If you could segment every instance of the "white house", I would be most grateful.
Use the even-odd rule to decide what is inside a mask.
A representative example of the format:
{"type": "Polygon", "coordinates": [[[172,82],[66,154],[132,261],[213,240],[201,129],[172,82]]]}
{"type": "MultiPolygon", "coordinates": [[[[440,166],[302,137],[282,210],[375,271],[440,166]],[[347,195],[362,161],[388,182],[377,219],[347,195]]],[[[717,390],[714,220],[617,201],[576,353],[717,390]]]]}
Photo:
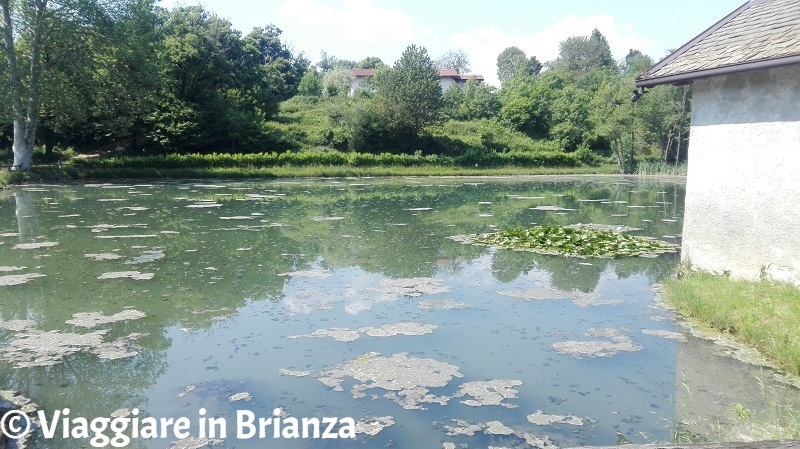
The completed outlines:
{"type": "Polygon", "coordinates": [[[743,5],[658,63],[635,81],[640,90],[664,83],[693,85],[692,114],[683,239],[682,259],[694,267],[739,278],[757,279],[764,276],[800,285],[800,0],[753,0],[743,5]]]}
{"type": "MultiPolygon", "coordinates": [[[[479,82],[483,82],[485,78],[481,75],[459,75],[456,71],[444,70],[440,70],[439,75],[443,92],[453,85],[463,86],[468,80],[473,79],[477,80],[479,82]]],[[[352,71],[353,76],[350,87],[349,95],[352,96],[357,89],[361,88],[366,80],[375,75],[375,70],[371,69],[357,69],[352,71]]]]}

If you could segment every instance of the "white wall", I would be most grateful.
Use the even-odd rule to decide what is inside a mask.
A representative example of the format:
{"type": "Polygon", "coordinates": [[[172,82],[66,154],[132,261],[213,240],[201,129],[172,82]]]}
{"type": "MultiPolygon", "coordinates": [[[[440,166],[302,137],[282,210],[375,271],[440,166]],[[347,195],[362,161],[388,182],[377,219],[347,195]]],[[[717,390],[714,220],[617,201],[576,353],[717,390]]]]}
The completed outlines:
{"type": "Polygon", "coordinates": [[[719,273],[730,272],[732,277],[758,279],[763,269],[773,279],[787,281],[800,285],[800,65],[763,70],[694,81],[694,89],[684,225],[682,257],[694,267],[719,273]]]}

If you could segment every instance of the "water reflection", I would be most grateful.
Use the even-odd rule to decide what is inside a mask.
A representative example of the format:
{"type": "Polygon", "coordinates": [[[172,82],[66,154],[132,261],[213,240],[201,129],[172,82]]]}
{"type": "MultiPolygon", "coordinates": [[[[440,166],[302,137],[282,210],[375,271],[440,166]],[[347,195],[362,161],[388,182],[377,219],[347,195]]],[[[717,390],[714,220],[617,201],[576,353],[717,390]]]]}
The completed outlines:
{"type": "Polygon", "coordinates": [[[23,190],[14,192],[14,196],[16,208],[15,217],[16,215],[17,229],[20,243],[31,242],[40,235],[38,218],[33,196],[31,192],[23,190]]]}
{"type": "MultiPolygon", "coordinates": [[[[670,431],[663,423],[674,419],[676,342],[641,333],[640,329],[675,330],[670,318],[655,320],[651,284],[671,272],[678,256],[667,254],[654,259],[584,260],[492,249],[453,242],[448,236],[539,224],[597,223],[629,226],[639,235],[680,241],[683,190],[681,182],[644,182],[630,178],[557,178],[525,179],[384,179],[225,183],[103,184],[18,190],[0,202],[0,257],[4,264],[46,274],[26,284],[2,287],[2,320],[31,319],[43,331],[78,332],[68,321],[78,312],[101,312],[108,316],[129,308],[144,312],[147,318],[103,325],[109,340],[135,332],[149,334],[137,340],[141,348],[137,356],[107,361],[88,353],[73,354],[54,366],[14,369],[9,362],[0,362],[5,387],[23,390],[48,410],[68,406],[86,416],[105,416],[122,407],[139,407],[151,416],[193,416],[201,405],[217,416],[234,416],[237,409],[246,408],[267,413],[278,405],[294,416],[392,416],[397,424],[372,437],[358,436],[369,445],[440,446],[442,441],[473,445],[524,445],[527,434],[550,438],[560,445],[613,444],[618,437],[669,439],[670,431]],[[352,397],[353,380],[345,374],[340,392],[310,375],[297,377],[285,373],[323,373],[343,367],[371,352],[382,354],[377,360],[433,360],[457,367],[463,378],[454,377],[445,384],[425,387],[448,404],[428,404],[426,413],[405,409],[385,396],[399,392],[374,388],[367,397],[352,397]],[[502,405],[471,406],[455,395],[468,386],[505,378],[519,392],[502,405]],[[603,346],[624,340],[644,349],[607,358],[575,357],[555,350],[578,340],[603,346]],[[539,410],[545,415],[588,417],[587,425],[537,424],[526,418],[539,410]],[[350,343],[327,338],[287,338],[334,328],[361,335],[350,343]],[[507,291],[560,291],[562,298],[526,300],[497,293],[507,291]],[[370,335],[403,323],[414,323],[432,331],[420,334],[370,335]],[[472,436],[447,434],[453,418],[471,421],[481,429],[472,436]],[[21,250],[13,248],[18,233],[20,240],[58,242],[57,246],[21,250]],[[455,311],[418,307],[424,300],[464,305],[455,311]],[[495,420],[517,432],[502,436],[488,431],[495,420]],[[132,272],[148,276],[113,279],[108,274],[132,272]],[[230,403],[230,395],[248,392],[251,399],[230,403]]],[[[288,441],[286,447],[346,447],[348,442],[288,441]]],[[[238,448],[263,447],[263,441],[234,441],[238,448]]],[[[6,345],[16,337],[13,331],[0,331],[6,345]]],[[[58,447],[79,447],[86,442],[65,441],[58,447]]],[[[166,441],[139,443],[149,447],[166,447],[166,441]]]]}

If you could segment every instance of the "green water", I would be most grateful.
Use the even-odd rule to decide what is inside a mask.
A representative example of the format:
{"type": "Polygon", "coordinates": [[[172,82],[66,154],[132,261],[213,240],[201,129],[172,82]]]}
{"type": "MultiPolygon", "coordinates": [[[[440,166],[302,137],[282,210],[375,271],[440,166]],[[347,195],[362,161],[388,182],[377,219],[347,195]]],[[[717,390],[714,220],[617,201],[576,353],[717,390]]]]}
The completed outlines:
{"type": "MultiPolygon", "coordinates": [[[[22,368],[10,342],[20,338],[19,331],[1,330],[0,387],[22,391],[47,411],[70,407],[72,416],[105,417],[122,408],[140,408],[143,416],[199,419],[200,408],[233,424],[238,409],[266,417],[278,406],[294,417],[392,417],[396,424],[373,436],[359,434],[355,440],[241,440],[230,426],[225,447],[441,447],[444,441],[476,447],[525,447],[524,432],[549,439],[559,446],[614,444],[622,437],[635,441],[670,440],[676,415],[678,341],[644,333],[641,329],[676,331],[672,316],[653,301],[652,284],[671,274],[679,255],[623,259],[574,259],[464,245],[446,237],[537,224],[608,223],[637,229],[631,233],[680,243],[684,190],[682,181],[643,181],[633,178],[547,177],[539,178],[446,178],[309,180],[262,182],[107,184],[20,187],[0,194],[0,275],[41,274],[27,283],[0,287],[1,320],[32,320],[36,326],[27,335],[50,331],[79,334],[108,329],[101,339],[107,342],[133,334],[147,334],[117,341],[131,356],[105,360],[85,346],[46,365],[29,352],[22,368]],[[446,399],[446,403],[408,402],[383,395],[408,392],[341,375],[342,392],[320,382],[328,369],[367,362],[363,355],[372,352],[388,359],[399,353],[414,361],[431,359],[458,372],[426,392],[446,399]],[[301,336],[322,329],[359,329],[402,323],[431,326],[421,335],[371,336],[363,329],[352,342],[301,336]],[[464,383],[513,379],[515,392],[495,405],[470,406],[471,396],[453,397],[464,383]],[[557,351],[568,341],[600,341],[612,345],[624,340],[634,347],[601,357],[580,356],[557,351]],[[147,316],[88,328],[66,323],[77,313],[100,312],[107,316],[132,308],[147,316]],[[578,416],[583,425],[560,423],[539,426],[526,419],[540,409],[544,414],[578,416]],[[434,290],[392,290],[386,280],[415,278],[434,290]],[[483,425],[473,436],[447,434],[456,419],[483,425]],[[443,310],[420,308],[422,301],[443,299],[463,303],[463,309],[443,310]],[[498,421],[515,434],[492,434],[483,424],[498,421]],[[144,279],[103,278],[103,274],[133,271],[144,279]],[[533,291],[556,298],[523,300],[518,293],[533,291]],[[592,328],[612,329],[616,336],[584,336],[592,328]],[[26,249],[19,243],[58,242],[54,246],[26,249]],[[280,374],[281,369],[312,372],[302,378],[280,374]],[[230,395],[248,392],[250,397],[231,403],[230,395]],[[357,384],[363,384],[364,398],[350,390],[357,384]],[[558,206],[565,210],[540,210],[537,206],[558,206]]],[[[88,440],[47,441],[38,436],[33,447],[83,447],[88,440]]],[[[164,448],[176,438],[137,441],[128,447],[164,448]]]]}

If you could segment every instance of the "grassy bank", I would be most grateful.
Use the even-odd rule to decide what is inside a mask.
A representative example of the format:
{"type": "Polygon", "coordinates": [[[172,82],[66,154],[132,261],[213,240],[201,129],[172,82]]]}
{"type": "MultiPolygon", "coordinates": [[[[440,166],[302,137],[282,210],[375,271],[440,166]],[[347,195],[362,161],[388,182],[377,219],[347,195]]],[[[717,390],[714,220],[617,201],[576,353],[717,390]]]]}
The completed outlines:
{"type": "Polygon", "coordinates": [[[285,165],[270,167],[243,166],[239,167],[176,167],[164,168],[156,166],[145,167],[138,164],[131,166],[121,164],[109,166],[67,166],[60,168],[34,169],[27,173],[12,172],[4,171],[0,172],[0,187],[17,183],[103,180],[116,179],[239,179],[262,178],[315,177],[414,176],[484,176],[582,174],[613,174],[618,172],[617,166],[610,164],[591,166],[563,167],[524,167],[511,165],[485,168],[428,165],[422,166],[372,166],[362,167],[342,165],[307,165],[303,166],[285,165]]]}
{"type": "Polygon", "coordinates": [[[729,335],[741,343],[757,348],[779,368],[794,375],[800,375],[800,293],[800,289],[786,284],[763,281],[758,282],[734,280],[705,273],[694,273],[665,282],[664,299],[682,314],[702,324],[729,335]]]}
{"type": "MultiPolygon", "coordinates": [[[[665,282],[663,298],[678,311],[699,326],[713,329],[743,344],[756,348],[777,367],[794,375],[800,374],[800,289],[786,284],[763,281],[744,281],[703,273],[692,273],[665,282]]],[[[712,417],[692,417],[686,424],[688,432],[682,439],[680,433],[675,436],[677,442],[716,441],[754,441],[772,439],[800,439],[800,394],[792,387],[768,386],[761,384],[760,389],[765,402],[761,407],[751,410],[736,402],[729,404],[730,412],[728,418],[712,417]]]]}

